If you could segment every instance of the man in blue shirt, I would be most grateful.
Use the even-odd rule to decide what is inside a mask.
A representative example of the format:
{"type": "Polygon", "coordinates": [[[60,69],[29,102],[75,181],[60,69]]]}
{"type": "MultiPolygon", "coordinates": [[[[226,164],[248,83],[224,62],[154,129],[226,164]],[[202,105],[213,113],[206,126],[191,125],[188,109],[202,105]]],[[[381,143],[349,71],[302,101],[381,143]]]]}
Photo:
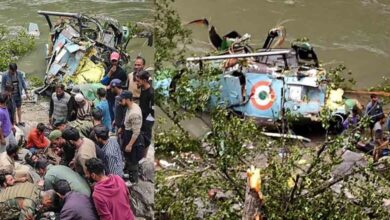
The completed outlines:
{"type": "Polygon", "coordinates": [[[108,102],[106,98],[106,90],[103,88],[99,88],[97,91],[97,93],[99,101],[96,107],[96,109],[102,110],[101,111],[103,115],[102,124],[107,128],[108,128],[110,131],[112,127],[111,124],[111,119],[109,107],[108,102]]]}
{"type": "Polygon", "coordinates": [[[12,63],[10,64],[9,65],[9,70],[3,74],[2,79],[2,92],[4,92],[7,85],[11,85],[13,87],[12,98],[14,101],[16,105],[17,114],[18,118],[18,123],[16,124],[24,126],[24,124],[21,119],[22,112],[21,111],[22,99],[22,95],[23,89],[28,99],[28,95],[27,86],[24,79],[23,75],[19,70],[18,72],[16,63],[12,63]]]}
{"type": "Polygon", "coordinates": [[[371,97],[371,100],[367,105],[365,113],[370,117],[371,121],[370,126],[371,131],[371,135],[373,138],[373,134],[372,132],[375,124],[384,114],[383,110],[382,105],[379,101],[377,95],[373,94],[369,97],[371,97]]]}

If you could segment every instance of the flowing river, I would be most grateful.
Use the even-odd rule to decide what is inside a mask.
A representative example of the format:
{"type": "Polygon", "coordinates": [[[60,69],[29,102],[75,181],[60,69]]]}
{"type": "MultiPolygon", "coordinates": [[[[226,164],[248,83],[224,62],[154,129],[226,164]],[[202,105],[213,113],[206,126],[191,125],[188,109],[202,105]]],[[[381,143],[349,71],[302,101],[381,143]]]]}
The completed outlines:
{"type": "MultiPolygon", "coordinates": [[[[24,57],[17,62],[20,69],[24,71],[28,74],[33,74],[39,76],[43,76],[46,68],[45,57],[46,44],[48,41],[49,28],[44,17],[36,13],[38,10],[83,13],[90,15],[100,15],[109,16],[118,20],[123,26],[130,22],[152,22],[153,18],[152,14],[153,10],[153,0],[83,0],[79,1],[67,0],[5,0],[0,2],[0,23],[9,27],[18,26],[27,27],[30,22],[37,23],[41,34],[39,38],[36,42],[36,49],[24,57]]],[[[127,48],[133,60],[136,55],[141,55],[145,57],[147,61],[147,66],[152,66],[153,49],[147,46],[144,39],[135,39],[130,41],[127,48]]]]}
{"type": "MultiPolygon", "coordinates": [[[[390,77],[390,0],[384,0],[254,0],[247,0],[243,1],[233,0],[177,0],[175,4],[183,21],[187,22],[201,18],[206,18],[216,27],[218,32],[222,35],[236,29],[241,34],[248,33],[252,35],[251,42],[257,48],[261,47],[266,37],[268,30],[278,25],[284,25],[287,30],[287,38],[284,46],[288,48],[292,40],[303,37],[308,37],[320,60],[326,68],[340,64],[344,64],[352,73],[357,82],[356,88],[365,88],[375,85],[380,82],[384,76],[390,77]]],[[[191,50],[198,55],[211,50],[208,41],[207,29],[199,25],[193,25],[188,27],[193,31],[194,45],[191,50]]]]}

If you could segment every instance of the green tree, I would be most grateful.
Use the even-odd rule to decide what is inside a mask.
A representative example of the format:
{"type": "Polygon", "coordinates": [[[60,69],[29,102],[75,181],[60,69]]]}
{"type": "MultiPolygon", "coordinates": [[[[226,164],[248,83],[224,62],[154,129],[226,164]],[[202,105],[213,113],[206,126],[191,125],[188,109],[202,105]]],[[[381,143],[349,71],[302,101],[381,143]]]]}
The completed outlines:
{"type": "MultiPolygon", "coordinates": [[[[218,96],[218,88],[210,87],[210,82],[217,79],[220,72],[206,65],[199,73],[186,68],[169,65],[166,69],[164,64],[183,59],[185,44],[191,41],[184,39],[190,37],[182,27],[177,12],[172,9],[171,0],[157,0],[156,22],[161,28],[155,28],[155,36],[165,36],[166,39],[155,45],[157,54],[156,79],[161,79],[179,74],[181,77],[175,80],[175,92],[169,96],[157,95],[157,102],[164,110],[175,125],[169,129],[158,128],[155,137],[156,159],[164,158],[176,164],[171,167],[157,170],[155,205],[157,219],[240,219],[243,213],[246,184],[246,170],[251,164],[261,168],[262,190],[265,199],[262,208],[263,215],[270,219],[387,219],[390,212],[382,203],[390,196],[388,161],[373,162],[371,156],[364,156],[345,170],[341,166],[346,150],[355,148],[356,141],[353,134],[362,127],[366,126],[366,119],[357,127],[337,136],[327,136],[326,141],[318,146],[309,148],[300,142],[283,139],[276,140],[261,136],[262,127],[257,126],[251,119],[237,117],[230,111],[222,106],[215,109],[207,109],[211,96],[218,96]],[[202,139],[195,139],[181,126],[180,121],[205,110],[209,110],[211,119],[210,133],[202,139]],[[180,39],[181,45],[177,49],[175,40],[180,39]]],[[[330,72],[330,84],[334,86],[342,81],[340,74],[345,68],[339,67],[330,72]]],[[[331,117],[325,109],[321,118],[326,129],[331,117]]]]}
{"type": "Polygon", "coordinates": [[[26,30],[21,30],[16,33],[10,33],[7,27],[0,25],[0,71],[5,71],[8,67],[9,63],[17,61],[20,57],[24,55],[33,49],[35,45],[34,37],[27,35],[26,30]]]}

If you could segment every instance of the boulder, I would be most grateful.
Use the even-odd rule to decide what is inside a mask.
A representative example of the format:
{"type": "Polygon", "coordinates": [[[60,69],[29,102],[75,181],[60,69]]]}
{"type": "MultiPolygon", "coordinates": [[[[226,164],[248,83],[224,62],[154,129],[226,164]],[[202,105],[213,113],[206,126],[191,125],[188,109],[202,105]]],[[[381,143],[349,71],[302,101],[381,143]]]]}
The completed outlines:
{"type": "Polygon", "coordinates": [[[150,160],[147,159],[140,161],[139,182],[129,187],[130,196],[130,200],[132,207],[133,212],[135,216],[140,217],[146,219],[154,219],[154,214],[153,210],[154,206],[154,163],[150,160]]]}

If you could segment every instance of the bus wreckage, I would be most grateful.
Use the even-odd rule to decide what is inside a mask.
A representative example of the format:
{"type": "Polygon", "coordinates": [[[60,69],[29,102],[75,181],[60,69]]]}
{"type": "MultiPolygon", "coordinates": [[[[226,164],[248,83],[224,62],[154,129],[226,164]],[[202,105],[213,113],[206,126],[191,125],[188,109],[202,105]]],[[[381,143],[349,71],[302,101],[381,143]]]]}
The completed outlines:
{"type": "MultiPolygon", "coordinates": [[[[238,34],[236,39],[230,39],[225,36],[221,38],[216,33],[214,28],[209,29],[211,43],[218,50],[219,54],[214,56],[190,57],[186,59],[186,67],[193,72],[199,71],[207,65],[222,70],[219,80],[215,82],[210,82],[210,87],[219,88],[220,95],[216,97],[212,96],[209,101],[209,107],[224,106],[240,116],[253,118],[262,125],[280,125],[288,115],[297,117],[296,123],[318,122],[320,118],[320,112],[325,106],[331,110],[334,118],[333,128],[337,133],[342,127],[342,123],[347,117],[355,105],[361,106],[357,99],[349,99],[344,97],[344,91],[340,89],[328,91],[326,71],[320,65],[316,54],[312,46],[306,42],[299,42],[293,43],[290,49],[276,49],[283,41],[285,36],[284,27],[279,27],[270,31],[262,49],[255,51],[245,43],[251,35],[246,34],[242,36],[238,34]],[[220,45],[229,45],[221,51],[221,47],[216,44],[216,37],[220,45]]],[[[177,81],[180,77],[180,72],[173,77],[160,80],[155,83],[155,88],[160,91],[166,96],[175,91],[177,81]]],[[[196,85],[196,77],[193,81],[196,85]]]]}
{"type": "Polygon", "coordinates": [[[129,62],[129,55],[125,52],[130,39],[137,37],[148,39],[148,46],[152,46],[152,33],[147,31],[132,35],[132,31],[128,27],[120,26],[117,20],[107,17],[92,17],[77,13],[71,13],[47,11],[38,11],[38,14],[42,15],[46,18],[50,31],[49,42],[47,45],[46,57],[47,65],[44,81],[44,86],[35,90],[39,95],[51,94],[54,85],[60,82],[65,84],[69,90],[74,85],[85,87],[79,85],[94,85],[98,86],[105,73],[105,67],[109,62],[109,55],[113,52],[118,52],[120,55],[120,63],[125,64],[129,62]],[[56,18],[55,22],[51,21],[54,16],[56,18]]]}

